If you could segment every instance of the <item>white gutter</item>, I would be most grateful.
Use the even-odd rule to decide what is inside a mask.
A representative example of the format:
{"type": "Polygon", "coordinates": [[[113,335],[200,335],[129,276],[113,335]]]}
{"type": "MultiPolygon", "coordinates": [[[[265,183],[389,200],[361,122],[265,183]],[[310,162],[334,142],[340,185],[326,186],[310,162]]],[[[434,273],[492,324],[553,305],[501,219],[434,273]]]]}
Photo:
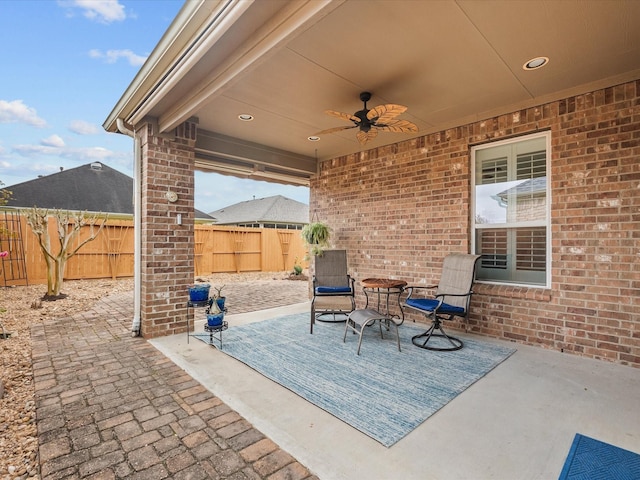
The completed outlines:
{"type": "Polygon", "coordinates": [[[141,238],[141,205],[142,201],[141,174],[142,169],[141,166],[142,161],[140,151],[140,141],[134,131],[126,127],[124,122],[121,118],[117,118],[116,123],[119,132],[128,135],[134,139],[134,189],[133,194],[134,216],[134,314],[131,329],[133,336],[139,336],[141,332],[141,251],[142,244],[141,238]]]}

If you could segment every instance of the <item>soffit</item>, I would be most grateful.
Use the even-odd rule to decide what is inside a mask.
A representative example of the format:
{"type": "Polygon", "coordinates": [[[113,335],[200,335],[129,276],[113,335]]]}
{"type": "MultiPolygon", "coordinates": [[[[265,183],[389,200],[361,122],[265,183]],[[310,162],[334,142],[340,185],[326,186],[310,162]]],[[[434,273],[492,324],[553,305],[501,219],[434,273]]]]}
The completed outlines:
{"type": "Polygon", "coordinates": [[[165,131],[190,117],[197,117],[201,130],[301,156],[307,172],[309,159],[327,159],[406,139],[507,112],[640,77],[640,2],[632,1],[474,1],[359,0],[306,2],[274,0],[244,4],[244,11],[193,65],[183,68],[181,79],[144,113],[158,118],[165,131]],[[355,129],[323,136],[319,142],[308,142],[307,137],[322,129],[350,124],[323,114],[328,109],[352,113],[363,107],[358,96],[362,90],[374,93],[368,106],[395,102],[409,107],[401,117],[417,124],[421,130],[416,134],[382,133],[363,148],[355,139],[355,129]],[[521,66],[528,60],[539,55],[549,56],[551,62],[542,69],[525,73],[521,66]],[[236,117],[243,112],[255,115],[253,122],[241,122],[236,117]]]}

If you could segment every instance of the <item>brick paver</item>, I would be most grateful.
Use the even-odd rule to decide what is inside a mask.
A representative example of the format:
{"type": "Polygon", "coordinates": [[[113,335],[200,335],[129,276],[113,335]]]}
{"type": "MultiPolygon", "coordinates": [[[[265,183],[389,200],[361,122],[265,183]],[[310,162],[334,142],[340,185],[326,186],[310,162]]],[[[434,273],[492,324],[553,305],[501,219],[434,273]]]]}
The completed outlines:
{"type": "MultiPolygon", "coordinates": [[[[142,338],[130,336],[130,324],[133,313],[133,293],[105,297],[92,310],[70,318],[57,319],[32,328],[34,377],[35,381],[41,477],[47,480],[68,478],[107,479],[156,479],[168,478],[209,479],[315,479],[308,470],[210,392],[169,360],[142,338]]],[[[307,282],[283,281],[259,281],[226,285],[227,304],[234,314],[307,301],[307,282]]]]}

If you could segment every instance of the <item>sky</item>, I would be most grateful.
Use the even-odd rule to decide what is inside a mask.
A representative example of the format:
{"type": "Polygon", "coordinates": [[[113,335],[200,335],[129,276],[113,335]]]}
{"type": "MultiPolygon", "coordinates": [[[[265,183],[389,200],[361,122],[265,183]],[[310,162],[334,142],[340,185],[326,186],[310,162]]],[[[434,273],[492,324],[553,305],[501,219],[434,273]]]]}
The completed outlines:
{"type": "MultiPolygon", "coordinates": [[[[0,66],[0,180],[6,187],[71,168],[98,161],[127,175],[133,176],[133,140],[128,136],[105,132],[101,126],[177,14],[184,0],[0,0],[0,66]]],[[[279,195],[309,204],[309,191],[307,187],[288,186],[196,171],[195,186],[195,208],[205,212],[211,212],[242,201],[279,195]]]]}

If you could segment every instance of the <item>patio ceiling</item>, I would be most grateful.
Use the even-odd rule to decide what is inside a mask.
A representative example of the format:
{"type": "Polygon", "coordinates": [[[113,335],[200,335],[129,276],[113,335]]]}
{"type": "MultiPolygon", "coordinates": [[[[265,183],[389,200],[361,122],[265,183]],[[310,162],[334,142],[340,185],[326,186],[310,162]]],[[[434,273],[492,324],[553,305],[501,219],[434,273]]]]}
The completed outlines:
{"type": "Polygon", "coordinates": [[[195,0],[186,2],[174,22],[104,123],[106,130],[117,131],[117,118],[133,126],[148,116],[156,118],[160,132],[168,132],[189,118],[198,117],[199,131],[196,147],[196,168],[292,184],[307,184],[320,160],[348,154],[619,83],[640,78],[640,2],[633,0],[592,1],[500,0],[321,0],[303,1],[195,0]],[[324,135],[315,143],[307,139],[317,131],[350,123],[323,113],[328,109],[349,113],[362,109],[359,93],[365,91],[373,92],[368,107],[395,102],[409,107],[399,118],[414,122],[421,131],[410,134],[382,132],[363,147],[356,140],[355,129],[324,135]],[[539,55],[551,59],[545,67],[525,72],[522,64],[539,55]],[[239,114],[252,114],[252,122],[239,121],[239,114]]]}

